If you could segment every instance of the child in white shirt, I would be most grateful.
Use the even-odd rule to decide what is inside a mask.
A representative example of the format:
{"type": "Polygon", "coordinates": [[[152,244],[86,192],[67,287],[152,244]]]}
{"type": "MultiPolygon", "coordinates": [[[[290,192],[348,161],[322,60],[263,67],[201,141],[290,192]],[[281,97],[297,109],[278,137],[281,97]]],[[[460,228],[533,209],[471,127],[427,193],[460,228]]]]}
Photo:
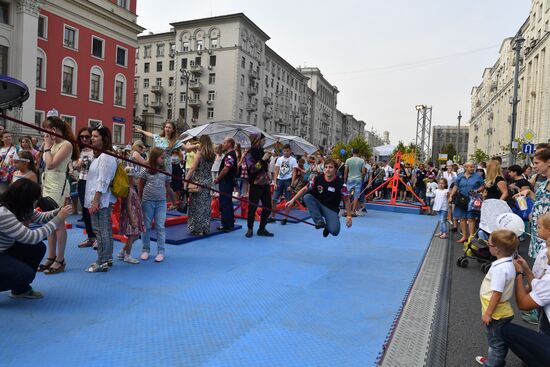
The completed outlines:
{"type": "Polygon", "coordinates": [[[430,208],[430,215],[433,215],[433,207],[432,209],[433,200],[435,196],[435,191],[438,187],[438,185],[435,181],[433,177],[428,178],[429,181],[426,187],[426,203],[430,208]]]}
{"type": "Polygon", "coordinates": [[[433,192],[434,197],[433,202],[432,210],[438,214],[440,226],[439,227],[440,232],[436,234],[439,238],[444,239],[448,238],[448,233],[447,218],[449,207],[448,199],[448,195],[449,191],[447,187],[447,181],[444,177],[438,180],[437,188],[433,192]]]}

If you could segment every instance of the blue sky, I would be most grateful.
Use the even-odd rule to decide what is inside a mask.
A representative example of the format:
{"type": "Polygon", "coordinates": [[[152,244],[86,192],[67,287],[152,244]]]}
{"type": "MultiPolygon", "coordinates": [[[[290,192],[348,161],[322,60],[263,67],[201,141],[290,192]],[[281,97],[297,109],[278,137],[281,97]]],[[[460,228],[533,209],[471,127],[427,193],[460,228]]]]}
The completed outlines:
{"type": "Polygon", "coordinates": [[[530,0],[416,0],[372,1],[340,0],[335,2],[306,0],[300,1],[281,0],[277,1],[214,0],[192,1],[171,0],[153,1],[138,0],[138,22],[149,31],[156,32],[167,31],[171,22],[239,12],[243,12],[272,38],[267,44],[294,66],[318,66],[329,81],[339,87],[338,108],[366,122],[369,129],[373,126],[378,131],[389,130],[392,143],[402,140],[408,142],[414,140],[416,125],[415,104],[425,104],[433,106],[433,125],[448,125],[457,123],[458,110],[462,110],[463,123],[468,121],[470,116],[470,89],[480,83],[483,69],[495,64],[502,39],[513,35],[529,15],[531,4],[530,0]]]}

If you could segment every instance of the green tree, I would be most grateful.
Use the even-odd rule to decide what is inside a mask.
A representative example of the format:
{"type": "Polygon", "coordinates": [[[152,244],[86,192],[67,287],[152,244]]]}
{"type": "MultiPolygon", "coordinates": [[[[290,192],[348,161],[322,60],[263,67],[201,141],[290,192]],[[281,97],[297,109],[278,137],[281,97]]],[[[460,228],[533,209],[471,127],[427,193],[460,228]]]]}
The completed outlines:
{"type": "Polygon", "coordinates": [[[478,163],[482,162],[487,161],[490,159],[490,156],[482,150],[478,148],[474,153],[470,155],[470,160],[474,161],[474,162],[478,163]]]}
{"type": "Polygon", "coordinates": [[[351,152],[348,152],[347,145],[341,142],[338,142],[332,149],[331,155],[333,159],[337,159],[342,160],[347,159],[350,155],[351,157],[351,152]],[[341,153],[342,148],[343,149],[345,150],[345,154],[343,156],[341,153]]]}
{"type": "Polygon", "coordinates": [[[454,157],[456,156],[457,152],[453,144],[451,143],[448,144],[443,146],[440,151],[441,154],[447,154],[448,159],[452,160],[456,159],[454,157]]]}
{"type": "Polygon", "coordinates": [[[363,136],[357,136],[350,141],[347,146],[349,151],[350,156],[351,154],[351,150],[353,149],[357,149],[359,156],[364,157],[368,160],[372,155],[372,149],[363,136]]]}

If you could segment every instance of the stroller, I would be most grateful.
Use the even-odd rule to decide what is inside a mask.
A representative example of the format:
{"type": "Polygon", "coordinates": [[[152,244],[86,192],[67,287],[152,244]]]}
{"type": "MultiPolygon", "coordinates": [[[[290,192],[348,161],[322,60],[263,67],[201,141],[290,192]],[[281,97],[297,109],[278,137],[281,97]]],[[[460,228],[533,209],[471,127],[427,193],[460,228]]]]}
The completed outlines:
{"type": "Polygon", "coordinates": [[[481,206],[481,215],[479,228],[480,228],[476,235],[464,243],[464,255],[458,258],[456,263],[458,267],[466,268],[469,263],[469,259],[475,260],[481,264],[481,271],[485,274],[489,271],[491,264],[496,258],[491,255],[487,243],[490,234],[495,227],[497,229],[496,220],[502,213],[512,213],[512,211],[508,204],[504,201],[496,199],[486,199],[481,206]]]}

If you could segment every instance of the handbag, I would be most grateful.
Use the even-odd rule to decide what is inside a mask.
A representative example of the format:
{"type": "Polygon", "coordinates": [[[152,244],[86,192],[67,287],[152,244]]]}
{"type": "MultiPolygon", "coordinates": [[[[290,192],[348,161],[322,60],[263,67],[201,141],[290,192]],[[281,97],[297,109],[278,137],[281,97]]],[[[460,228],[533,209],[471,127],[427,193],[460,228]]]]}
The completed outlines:
{"type": "Polygon", "coordinates": [[[473,212],[479,212],[481,211],[482,201],[483,201],[481,197],[482,196],[477,193],[475,193],[470,195],[470,197],[468,205],[468,211],[473,212]]]}
{"type": "Polygon", "coordinates": [[[460,191],[457,191],[457,192],[453,199],[453,203],[458,207],[464,210],[465,210],[468,208],[469,202],[469,198],[466,196],[460,193],[460,191]]]}
{"type": "MultiPolygon", "coordinates": [[[[47,212],[52,211],[59,208],[59,206],[55,200],[51,197],[49,196],[45,196],[47,197],[41,197],[37,203],[37,207],[43,212],[47,212]]],[[[66,186],[69,173],[68,172],[68,168],[67,171],[65,179],[65,180],[61,194],[62,196],[64,192],[66,187],[66,186]]]]}

